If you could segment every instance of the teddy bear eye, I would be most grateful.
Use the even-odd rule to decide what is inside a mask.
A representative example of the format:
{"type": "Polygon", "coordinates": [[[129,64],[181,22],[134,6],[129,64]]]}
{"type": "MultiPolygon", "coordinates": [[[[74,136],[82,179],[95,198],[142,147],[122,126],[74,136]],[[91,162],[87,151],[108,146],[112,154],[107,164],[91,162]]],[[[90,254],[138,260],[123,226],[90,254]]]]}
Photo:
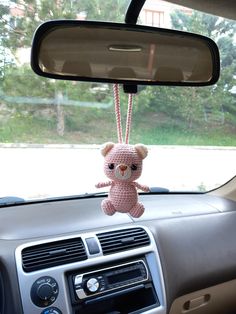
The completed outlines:
{"type": "Polygon", "coordinates": [[[137,170],[137,168],[138,168],[136,164],[132,164],[131,167],[132,170],[137,170]]]}
{"type": "Polygon", "coordinates": [[[110,163],[109,165],[108,163],[108,168],[111,170],[115,169],[114,168],[114,163],[110,163]]]}

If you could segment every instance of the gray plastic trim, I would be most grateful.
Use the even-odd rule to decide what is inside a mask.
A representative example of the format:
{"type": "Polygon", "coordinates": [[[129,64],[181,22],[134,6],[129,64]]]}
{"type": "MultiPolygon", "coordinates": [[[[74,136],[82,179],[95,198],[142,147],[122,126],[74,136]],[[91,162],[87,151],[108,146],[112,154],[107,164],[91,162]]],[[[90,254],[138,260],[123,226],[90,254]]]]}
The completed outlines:
{"type": "MultiPolygon", "coordinates": [[[[124,262],[124,259],[139,257],[141,255],[145,255],[147,262],[153,281],[156,292],[161,305],[156,308],[143,312],[146,314],[166,314],[166,298],[164,280],[158,250],[153,236],[149,229],[146,227],[140,225],[135,227],[143,228],[148,234],[150,238],[150,245],[130,250],[104,256],[101,249],[99,254],[91,255],[89,254],[85,239],[89,237],[97,238],[96,234],[100,231],[94,231],[94,233],[79,233],[71,236],[55,237],[45,240],[30,242],[23,244],[16,248],[15,255],[22,305],[24,313],[37,314],[41,313],[43,309],[33,304],[30,295],[30,291],[33,284],[39,277],[46,276],[51,276],[56,280],[59,286],[59,293],[57,299],[52,305],[60,309],[63,313],[72,314],[71,300],[67,280],[65,273],[69,271],[82,271],[81,269],[89,267],[96,267],[100,268],[102,263],[115,262],[119,263],[119,259],[124,262]],[[23,271],[21,253],[24,248],[40,244],[73,238],[75,237],[81,237],[84,242],[88,259],[83,261],[48,268],[27,273],[23,271]]],[[[103,232],[115,231],[116,230],[132,229],[134,226],[129,227],[104,229],[103,232]]]]}

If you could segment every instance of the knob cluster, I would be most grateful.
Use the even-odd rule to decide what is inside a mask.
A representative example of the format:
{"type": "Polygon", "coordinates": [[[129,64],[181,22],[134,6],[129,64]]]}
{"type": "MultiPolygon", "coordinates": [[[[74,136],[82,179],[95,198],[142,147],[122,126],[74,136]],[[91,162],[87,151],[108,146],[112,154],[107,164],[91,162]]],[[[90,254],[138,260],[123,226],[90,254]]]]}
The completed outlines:
{"type": "Polygon", "coordinates": [[[47,276],[43,276],[36,280],[32,286],[31,291],[31,296],[32,302],[36,305],[40,307],[46,307],[51,305],[56,299],[58,295],[59,289],[58,285],[55,279],[51,277],[47,276]]]}

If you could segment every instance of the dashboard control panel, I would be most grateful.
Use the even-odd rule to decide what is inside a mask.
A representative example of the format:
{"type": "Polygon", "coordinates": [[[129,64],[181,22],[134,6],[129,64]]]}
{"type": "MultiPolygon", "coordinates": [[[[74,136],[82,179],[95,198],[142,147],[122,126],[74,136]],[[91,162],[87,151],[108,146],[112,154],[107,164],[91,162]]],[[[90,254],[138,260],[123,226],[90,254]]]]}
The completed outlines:
{"type": "MultiPolygon", "coordinates": [[[[20,292],[22,303],[22,313],[39,314],[100,314],[117,312],[122,313],[131,313],[136,312],[145,313],[166,314],[164,287],[164,283],[159,256],[155,241],[151,232],[145,226],[139,226],[146,238],[151,239],[142,246],[120,252],[115,252],[108,255],[104,255],[97,232],[81,233],[66,236],[40,240],[29,242],[19,245],[16,249],[15,254],[19,283],[20,292]],[[65,262],[45,267],[39,267],[35,270],[25,270],[24,266],[25,260],[23,260],[25,249],[38,246],[52,249],[57,246],[58,242],[71,243],[72,239],[76,242],[79,237],[88,258],[74,262],[65,262]]],[[[126,231],[130,233],[136,232],[137,227],[132,226],[121,229],[108,229],[103,231],[114,233],[119,235],[124,233],[127,239],[126,231]]]]}
{"type": "Polygon", "coordinates": [[[31,299],[34,304],[40,307],[45,307],[49,306],[54,303],[57,298],[59,292],[59,288],[57,283],[55,279],[49,276],[43,276],[36,280],[33,284],[31,290],[31,299]]]}

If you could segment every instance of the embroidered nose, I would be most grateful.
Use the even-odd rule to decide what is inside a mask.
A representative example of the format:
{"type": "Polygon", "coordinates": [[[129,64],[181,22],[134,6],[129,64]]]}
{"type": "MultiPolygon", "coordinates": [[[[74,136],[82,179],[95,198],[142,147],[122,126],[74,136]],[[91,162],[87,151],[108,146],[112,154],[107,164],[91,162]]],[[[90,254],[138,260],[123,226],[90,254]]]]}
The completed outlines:
{"type": "Polygon", "coordinates": [[[127,166],[125,165],[119,165],[119,169],[123,172],[127,170],[127,166]]]}

